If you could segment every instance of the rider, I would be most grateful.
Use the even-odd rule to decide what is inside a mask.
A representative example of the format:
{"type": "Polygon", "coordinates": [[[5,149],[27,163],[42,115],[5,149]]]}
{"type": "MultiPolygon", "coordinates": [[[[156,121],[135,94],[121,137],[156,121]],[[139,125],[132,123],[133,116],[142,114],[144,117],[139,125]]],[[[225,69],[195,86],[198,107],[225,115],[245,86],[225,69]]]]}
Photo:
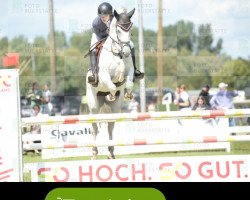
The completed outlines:
{"type": "MultiPolygon", "coordinates": [[[[102,2],[98,7],[98,15],[94,20],[92,24],[92,29],[93,31],[91,41],[91,47],[97,42],[107,37],[109,33],[109,27],[111,22],[113,18],[113,10],[112,6],[108,3],[106,2],[102,2]]],[[[93,85],[96,85],[98,81],[97,75],[98,71],[97,60],[96,55],[96,51],[95,49],[90,52],[90,61],[92,74],[88,78],[88,82],[93,85]]],[[[136,80],[140,80],[144,77],[144,73],[140,72],[136,67],[135,62],[135,50],[132,44],[131,47],[131,54],[133,62],[134,68],[134,77],[136,80]]]]}

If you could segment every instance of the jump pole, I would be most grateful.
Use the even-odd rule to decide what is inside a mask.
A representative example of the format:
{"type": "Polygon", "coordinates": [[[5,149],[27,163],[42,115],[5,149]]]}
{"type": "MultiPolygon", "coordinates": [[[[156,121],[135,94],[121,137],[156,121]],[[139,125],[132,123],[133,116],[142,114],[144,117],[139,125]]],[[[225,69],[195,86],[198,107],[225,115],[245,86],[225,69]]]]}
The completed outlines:
{"type": "Polygon", "coordinates": [[[194,111],[184,111],[186,112],[180,111],[163,112],[141,113],[127,113],[105,114],[82,115],[70,116],[47,116],[24,118],[22,120],[22,126],[39,125],[67,124],[88,123],[111,122],[137,121],[156,120],[164,120],[171,119],[169,120],[178,119],[198,119],[221,118],[231,118],[246,117],[250,117],[250,109],[231,109],[229,110],[216,110],[194,111]]]}
{"type": "Polygon", "coordinates": [[[206,143],[227,142],[241,142],[250,141],[250,135],[232,136],[225,136],[221,135],[223,136],[207,136],[185,137],[173,137],[169,136],[166,138],[161,138],[155,139],[151,138],[147,139],[138,139],[118,140],[96,141],[85,141],[83,142],[79,141],[61,144],[55,144],[43,145],[40,143],[27,144],[23,146],[25,147],[23,148],[31,150],[38,149],[44,149],[73,148],[95,147],[117,146],[128,146],[149,145],[171,144],[192,143],[206,143]]]}

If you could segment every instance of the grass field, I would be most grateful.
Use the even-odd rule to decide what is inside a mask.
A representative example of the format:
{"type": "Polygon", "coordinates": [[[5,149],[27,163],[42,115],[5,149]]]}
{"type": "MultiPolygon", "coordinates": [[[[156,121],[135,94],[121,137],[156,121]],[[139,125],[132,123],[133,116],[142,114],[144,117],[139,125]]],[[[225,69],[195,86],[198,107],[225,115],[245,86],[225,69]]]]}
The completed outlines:
{"type": "MultiPolygon", "coordinates": [[[[122,158],[135,158],[156,157],[167,157],[188,156],[201,156],[222,155],[250,155],[250,142],[232,142],[231,145],[231,150],[230,152],[220,151],[202,151],[182,152],[171,152],[151,153],[144,154],[126,155],[120,155],[116,156],[117,159],[122,158]]],[[[23,160],[24,164],[27,163],[46,162],[65,161],[84,160],[88,160],[91,158],[88,156],[82,157],[66,158],[50,159],[46,160],[42,160],[41,156],[35,154],[31,152],[26,155],[24,155],[23,160]]],[[[31,180],[30,173],[24,173],[24,181],[26,182],[30,182],[31,180]]],[[[98,159],[106,159],[106,156],[98,156],[98,159]]]]}

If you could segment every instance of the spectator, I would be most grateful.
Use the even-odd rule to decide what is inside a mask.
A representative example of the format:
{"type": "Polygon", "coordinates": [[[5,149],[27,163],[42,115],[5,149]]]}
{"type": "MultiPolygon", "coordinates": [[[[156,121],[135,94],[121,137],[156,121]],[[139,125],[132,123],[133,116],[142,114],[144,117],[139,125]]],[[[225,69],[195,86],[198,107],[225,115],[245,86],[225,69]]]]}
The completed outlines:
{"type": "MultiPolygon", "coordinates": [[[[199,96],[196,103],[195,104],[192,109],[193,110],[209,110],[212,108],[210,107],[206,104],[206,98],[205,100],[204,96],[199,96]]],[[[202,120],[205,124],[210,126],[213,127],[217,127],[217,123],[216,123],[215,119],[209,118],[211,119],[202,119],[202,120]]]]}
{"type": "MultiPolygon", "coordinates": [[[[31,128],[31,133],[36,134],[40,134],[41,133],[41,129],[40,125],[32,125],[31,128]]],[[[37,117],[42,115],[40,111],[40,106],[38,105],[34,105],[33,108],[33,112],[34,110],[33,116],[37,116],[37,117]]]]}
{"type": "Polygon", "coordinates": [[[193,107],[192,110],[208,110],[211,108],[206,104],[206,100],[204,96],[199,96],[196,103],[193,107]]]}
{"type": "Polygon", "coordinates": [[[30,90],[29,91],[27,95],[26,96],[26,100],[27,98],[30,102],[30,105],[33,110],[34,105],[35,106],[36,105],[40,106],[38,107],[40,108],[43,101],[43,94],[41,90],[39,90],[39,84],[36,82],[35,81],[32,85],[32,89],[30,90]]]}
{"type": "Polygon", "coordinates": [[[176,90],[174,104],[177,105],[179,111],[180,110],[190,109],[191,103],[190,104],[190,99],[188,93],[186,91],[186,86],[183,84],[181,84],[176,90]]]}
{"type": "Polygon", "coordinates": [[[51,102],[51,91],[49,89],[49,85],[47,82],[44,86],[43,97],[42,112],[44,114],[51,115],[52,113],[53,106],[51,102]]]}
{"type": "MultiPolygon", "coordinates": [[[[218,109],[216,110],[223,109],[234,109],[233,98],[237,96],[238,96],[238,92],[236,90],[234,91],[227,91],[228,84],[222,82],[218,85],[219,89],[219,92],[213,96],[210,102],[212,109],[218,109]]],[[[234,118],[229,118],[229,126],[231,127],[236,125],[235,120],[234,118]]]]}
{"type": "Polygon", "coordinates": [[[175,91],[174,97],[174,101],[173,101],[176,106],[177,106],[177,110],[179,110],[179,106],[177,104],[179,98],[180,92],[179,86],[178,86],[175,91]]]}
{"type": "Polygon", "coordinates": [[[156,105],[154,101],[152,100],[150,104],[148,106],[148,112],[155,112],[156,110],[156,105]]]}
{"type": "Polygon", "coordinates": [[[209,107],[211,107],[210,103],[211,97],[209,93],[210,87],[209,85],[205,85],[202,89],[199,95],[199,96],[203,96],[205,100],[205,104],[209,107]]]}
{"type": "MultiPolygon", "coordinates": [[[[30,127],[30,131],[24,134],[23,134],[22,138],[24,145],[27,144],[38,143],[42,142],[40,140],[36,140],[36,138],[34,141],[34,134],[41,134],[41,126],[39,125],[33,125],[30,127]]],[[[40,111],[40,106],[38,105],[34,105],[33,108],[33,116],[40,116],[42,115],[40,111]]],[[[40,154],[39,150],[34,150],[35,154],[40,154]]]]}

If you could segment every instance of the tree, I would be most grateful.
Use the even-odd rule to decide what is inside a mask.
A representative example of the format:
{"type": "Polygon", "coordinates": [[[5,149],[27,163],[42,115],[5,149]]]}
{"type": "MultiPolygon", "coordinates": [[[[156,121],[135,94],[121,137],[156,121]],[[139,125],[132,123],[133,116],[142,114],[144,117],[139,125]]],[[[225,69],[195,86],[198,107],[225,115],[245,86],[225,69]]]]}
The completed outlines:
{"type": "MultiPolygon", "coordinates": [[[[222,81],[227,82],[238,89],[242,89],[250,84],[250,71],[250,60],[238,59],[233,61],[229,56],[220,53],[223,48],[223,39],[218,39],[214,44],[214,40],[210,24],[204,24],[198,27],[198,33],[195,33],[195,27],[192,22],[181,20],[181,21],[163,28],[164,39],[163,56],[163,61],[164,87],[168,87],[174,89],[179,83],[185,83],[189,89],[200,89],[202,85],[207,83],[216,86],[222,81]]],[[[80,33],[75,33],[67,40],[65,32],[56,31],[57,55],[56,59],[57,71],[57,91],[53,91],[54,94],[61,95],[85,95],[85,81],[87,70],[89,67],[89,58],[84,59],[83,55],[89,50],[91,38],[91,30],[80,33]]],[[[17,52],[21,53],[21,59],[28,59],[33,53],[35,56],[36,70],[34,74],[29,66],[20,78],[21,91],[27,86],[26,82],[30,82],[37,80],[42,83],[49,80],[50,75],[49,66],[49,48],[47,38],[40,36],[35,38],[33,43],[29,43],[25,36],[21,35],[10,40],[6,37],[0,39],[0,53],[17,52]]],[[[144,30],[145,77],[146,87],[157,87],[156,61],[157,57],[156,38],[157,33],[152,30],[144,30]]],[[[136,52],[136,64],[139,69],[138,48],[138,28],[134,27],[132,31],[132,39],[134,43],[136,52]]],[[[139,84],[135,84],[135,88],[139,86],[139,84]]]]}
{"type": "Polygon", "coordinates": [[[65,33],[62,31],[58,32],[60,31],[56,31],[55,33],[56,47],[57,49],[62,50],[68,47],[65,33]]]}
{"type": "Polygon", "coordinates": [[[20,36],[13,38],[10,43],[10,47],[9,50],[11,51],[20,53],[21,56],[26,56],[30,55],[30,45],[27,38],[25,36],[21,35],[20,36]]]}
{"type": "Polygon", "coordinates": [[[40,47],[44,47],[48,44],[47,43],[44,37],[42,36],[38,36],[34,38],[34,40],[33,44],[38,46],[40,47]]]}
{"type": "Polygon", "coordinates": [[[86,76],[89,66],[89,57],[88,57],[84,59],[81,51],[77,48],[71,47],[65,51],[64,68],[64,76],[63,74],[64,80],[64,94],[73,95],[85,95],[86,91],[86,87],[85,82],[86,76]]]}
{"type": "Polygon", "coordinates": [[[163,28],[164,42],[164,47],[163,45],[164,50],[172,48],[172,49],[176,49],[177,47],[177,26],[175,25],[170,25],[168,26],[163,28]]]}
{"type": "Polygon", "coordinates": [[[1,58],[6,52],[7,54],[8,50],[9,42],[7,37],[4,37],[0,39],[0,52],[1,58]]]}
{"type": "Polygon", "coordinates": [[[239,90],[249,86],[250,82],[250,66],[248,61],[242,59],[238,59],[236,60],[230,60],[225,63],[217,74],[217,75],[213,77],[213,83],[214,85],[218,85],[219,82],[227,82],[229,85],[229,89],[231,89],[235,88],[239,90]]]}
{"type": "Polygon", "coordinates": [[[183,48],[185,48],[191,52],[193,51],[194,47],[194,41],[196,37],[194,30],[194,24],[191,22],[186,22],[182,20],[180,21],[178,21],[176,25],[177,27],[177,49],[179,50],[183,48]]]}
{"type": "Polygon", "coordinates": [[[201,24],[198,29],[198,35],[196,39],[196,43],[197,47],[196,51],[197,55],[200,51],[204,50],[208,51],[217,55],[219,55],[222,49],[223,41],[221,38],[218,40],[215,47],[212,47],[213,39],[213,35],[211,27],[211,24],[201,24]]]}
{"type": "Polygon", "coordinates": [[[213,52],[218,55],[219,55],[222,49],[223,44],[223,40],[220,38],[217,42],[216,46],[217,47],[213,48],[213,52]]]}
{"type": "Polygon", "coordinates": [[[210,52],[212,51],[213,36],[211,28],[211,25],[209,24],[201,24],[198,29],[197,44],[197,51],[199,52],[203,50],[206,50],[210,52]]]}
{"type": "Polygon", "coordinates": [[[82,52],[83,53],[87,52],[90,46],[91,38],[91,34],[88,30],[87,32],[85,32],[81,34],[77,33],[72,35],[70,39],[70,46],[76,48],[82,52]]]}

